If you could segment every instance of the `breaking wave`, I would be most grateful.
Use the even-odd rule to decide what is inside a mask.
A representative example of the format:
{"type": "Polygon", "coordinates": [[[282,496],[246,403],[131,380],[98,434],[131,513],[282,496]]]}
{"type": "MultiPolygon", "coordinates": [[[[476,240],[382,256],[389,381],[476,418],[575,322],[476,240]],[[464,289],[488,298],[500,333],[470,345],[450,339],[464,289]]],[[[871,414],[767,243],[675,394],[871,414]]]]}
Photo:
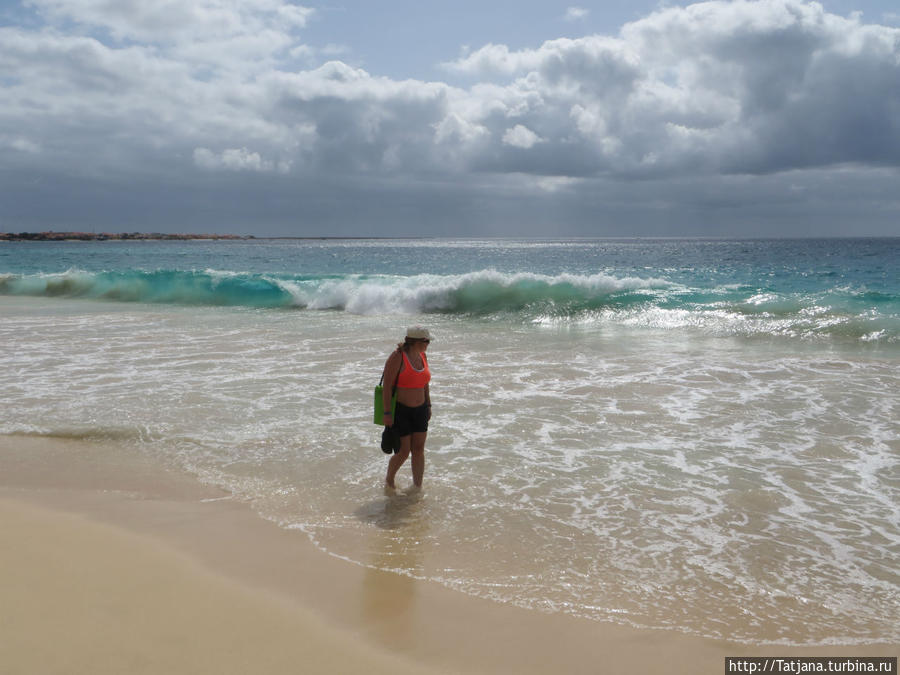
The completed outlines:
{"type": "Polygon", "coordinates": [[[652,329],[695,329],[718,335],[844,336],[868,342],[895,343],[900,341],[900,297],[861,289],[836,288],[812,293],[789,293],[738,285],[691,289],[663,278],[619,277],[608,275],[505,273],[489,270],[453,275],[278,275],[211,270],[191,271],[174,270],[93,272],[71,269],[60,274],[0,275],[0,294],[22,296],[99,299],[125,302],[280,309],[291,308],[340,311],[363,315],[441,313],[480,317],[502,317],[543,324],[611,322],[652,329]]]}
{"type": "Polygon", "coordinates": [[[605,275],[584,276],[572,275],[548,276],[532,274],[506,274],[490,271],[448,276],[423,275],[403,277],[381,275],[289,276],[230,272],[213,270],[195,271],[166,270],[115,272],[89,272],[73,269],[60,274],[0,275],[0,293],[11,295],[104,299],[132,302],[269,308],[288,307],[341,310],[359,314],[438,312],[477,314],[519,311],[553,306],[578,311],[603,307],[610,303],[627,303],[646,299],[646,292],[671,286],[666,280],[631,278],[619,279],[605,275]]]}

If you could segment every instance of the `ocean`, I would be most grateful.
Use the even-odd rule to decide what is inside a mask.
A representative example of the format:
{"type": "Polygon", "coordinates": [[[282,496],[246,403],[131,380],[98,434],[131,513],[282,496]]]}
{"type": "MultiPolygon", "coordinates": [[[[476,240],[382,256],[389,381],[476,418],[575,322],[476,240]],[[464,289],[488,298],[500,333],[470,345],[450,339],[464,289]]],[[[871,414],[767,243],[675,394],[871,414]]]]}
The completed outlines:
{"type": "Polygon", "coordinates": [[[343,560],[439,583],[464,593],[541,611],[753,643],[804,645],[900,642],[900,412],[900,238],[827,240],[611,239],[545,240],[362,239],[199,241],[12,242],[0,244],[0,434],[77,439],[136,452],[155,463],[223,488],[267,518],[343,560]],[[434,413],[427,443],[425,489],[413,493],[407,464],[398,475],[399,492],[386,494],[379,427],[372,423],[372,393],[387,355],[412,323],[428,326],[435,338],[429,348],[434,413]]]}

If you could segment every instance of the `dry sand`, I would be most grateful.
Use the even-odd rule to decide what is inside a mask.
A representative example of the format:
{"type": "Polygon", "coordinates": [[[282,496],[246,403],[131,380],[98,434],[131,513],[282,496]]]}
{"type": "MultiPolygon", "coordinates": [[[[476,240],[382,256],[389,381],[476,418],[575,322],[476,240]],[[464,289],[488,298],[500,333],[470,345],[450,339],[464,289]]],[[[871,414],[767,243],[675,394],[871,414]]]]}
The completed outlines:
{"type": "Polygon", "coordinates": [[[279,529],[227,495],[151,465],[122,448],[67,439],[0,437],[0,671],[5,675],[101,674],[274,673],[724,673],[726,655],[897,656],[897,645],[808,648],[752,646],[693,637],[669,631],[639,630],[558,615],[549,615],[465,596],[433,584],[354,565],[319,552],[300,534],[279,529]]]}

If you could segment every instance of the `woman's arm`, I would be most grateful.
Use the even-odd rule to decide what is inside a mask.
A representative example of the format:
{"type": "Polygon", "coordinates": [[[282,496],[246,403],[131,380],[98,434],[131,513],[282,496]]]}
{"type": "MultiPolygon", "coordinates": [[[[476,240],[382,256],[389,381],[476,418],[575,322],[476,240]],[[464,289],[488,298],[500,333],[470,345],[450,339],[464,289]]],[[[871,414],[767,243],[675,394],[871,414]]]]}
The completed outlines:
{"type": "Polygon", "coordinates": [[[398,350],[389,355],[385,365],[382,395],[383,397],[383,409],[385,413],[385,420],[392,418],[391,413],[391,402],[402,359],[398,350]]]}

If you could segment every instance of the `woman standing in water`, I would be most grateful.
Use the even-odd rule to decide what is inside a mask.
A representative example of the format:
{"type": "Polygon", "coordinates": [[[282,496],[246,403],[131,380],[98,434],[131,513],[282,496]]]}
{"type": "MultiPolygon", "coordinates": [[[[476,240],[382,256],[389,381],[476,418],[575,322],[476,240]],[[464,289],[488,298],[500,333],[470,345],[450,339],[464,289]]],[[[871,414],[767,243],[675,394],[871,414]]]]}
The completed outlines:
{"type": "Polygon", "coordinates": [[[392,387],[385,386],[383,391],[384,425],[391,428],[400,439],[400,447],[389,461],[386,477],[386,484],[390,489],[395,487],[394,479],[398,470],[410,455],[414,485],[418,488],[422,485],[425,463],[424,451],[431,411],[429,384],[431,376],[425,353],[431,339],[429,331],[419,326],[415,326],[408,329],[404,342],[387,358],[384,370],[384,382],[396,382],[397,401],[395,415],[391,415],[392,387]]]}

